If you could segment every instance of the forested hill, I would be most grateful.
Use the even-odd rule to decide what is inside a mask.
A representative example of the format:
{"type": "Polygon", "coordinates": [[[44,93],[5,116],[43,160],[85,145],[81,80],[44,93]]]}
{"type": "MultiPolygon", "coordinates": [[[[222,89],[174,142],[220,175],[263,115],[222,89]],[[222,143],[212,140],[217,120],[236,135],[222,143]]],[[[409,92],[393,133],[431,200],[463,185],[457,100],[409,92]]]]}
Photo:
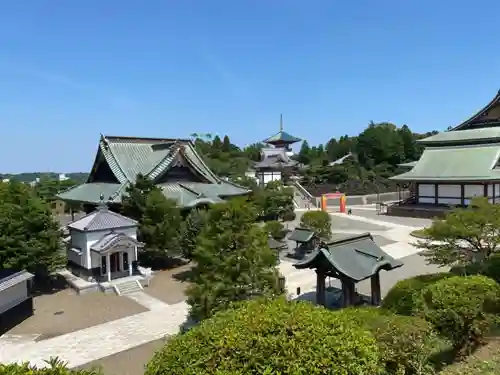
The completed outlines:
{"type": "MultiPolygon", "coordinates": [[[[58,179],[60,173],[50,172],[24,172],[26,173],[12,174],[0,174],[0,180],[7,179],[22,182],[30,182],[34,181],[38,178],[43,179],[48,179],[52,180],[54,179],[58,179]]],[[[71,173],[65,173],[66,177],[74,181],[81,183],[85,182],[88,176],[88,173],[80,172],[73,172],[71,173]]]]}

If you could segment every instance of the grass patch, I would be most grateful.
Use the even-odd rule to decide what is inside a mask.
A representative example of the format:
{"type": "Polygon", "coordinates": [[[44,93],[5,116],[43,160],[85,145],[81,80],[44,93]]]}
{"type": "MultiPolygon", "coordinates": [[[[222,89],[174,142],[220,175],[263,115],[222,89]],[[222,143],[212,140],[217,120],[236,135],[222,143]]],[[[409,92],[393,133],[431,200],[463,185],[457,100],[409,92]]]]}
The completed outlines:
{"type": "Polygon", "coordinates": [[[411,232],[410,235],[416,238],[422,239],[426,239],[430,238],[426,235],[425,231],[425,227],[424,229],[418,229],[411,232]]]}

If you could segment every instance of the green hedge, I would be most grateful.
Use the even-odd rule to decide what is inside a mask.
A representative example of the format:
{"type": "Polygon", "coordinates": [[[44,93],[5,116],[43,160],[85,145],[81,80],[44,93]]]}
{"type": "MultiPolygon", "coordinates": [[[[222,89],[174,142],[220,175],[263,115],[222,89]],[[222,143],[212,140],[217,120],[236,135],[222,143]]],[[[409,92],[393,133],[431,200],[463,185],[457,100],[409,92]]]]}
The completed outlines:
{"type": "Polygon", "coordinates": [[[458,352],[469,353],[483,342],[485,335],[491,331],[492,326],[496,321],[496,315],[499,311],[498,306],[500,295],[500,286],[493,280],[484,276],[456,276],[440,280],[424,288],[421,292],[420,297],[417,301],[417,310],[420,315],[433,324],[437,331],[452,342],[454,349],[458,352]]]}
{"type": "Polygon", "coordinates": [[[330,239],[331,235],[331,217],[327,212],[323,211],[307,211],[302,215],[300,225],[302,228],[306,228],[311,230],[315,232],[319,237],[326,240],[330,239]]]}
{"type": "Polygon", "coordinates": [[[454,274],[463,276],[470,275],[483,275],[495,280],[498,283],[500,283],[500,254],[494,254],[489,258],[483,261],[484,262],[470,264],[466,266],[459,266],[453,267],[450,272],[454,274]]]}
{"type": "Polygon", "coordinates": [[[349,308],[340,311],[336,314],[341,314],[359,324],[364,326],[374,334],[385,366],[386,374],[431,374],[434,369],[432,362],[434,357],[448,348],[448,343],[439,337],[430,323],[420,318],[397,315],[380,308],[349,308]]]}
{"type": "Polygon", "coordinates": [[[269,221],[265,223],[264,227],[265,231],[269,233],[273,238],[279,241],[284,239],[286,235],[287,231],[285,230],[284,226],[281,222],[272,220],[274,221],[269,221]]]}
{"type": "Polygon", "coordinates": [[[420,275],[418,276],[402,280],[396,283],[389,291],[382,302],[382,307],[393,312],[394,313],[402,315],[414,315],[415,313],[416,304],[422,290],[429,285],[446,278],[453,276],[449,273],[436,273],[434,274],[420,275]]]}
{"type": "Polygon", "coordinates": [[[308,302],[289,302],[282,298],[274,300],[256,300],[248,301],[235,308],[221,312],[185,333],[173,337],[168,344],[157,352],[147,366],[146,375],[185,375],[188,368],[190,375],[207,374],[319,374],[361,374],[378,375],[383,374],[378,346],[372,334],[363,327],[357,324],[344,314],[337,315],[326,309],[314,306],[308,302]]]}
{"type": "Polygon", "coordinates": [[[47,361],[49,367],[43,368],[37,368],[36,366],[32,366],[28,363],[20,364],[7,364],[9,365],[0,364],[0,374],[3,375],[102,375],[101,369],[78,370],[68,369],[66,363],[61,361],[56,358],[54,358],[47,361]]]}

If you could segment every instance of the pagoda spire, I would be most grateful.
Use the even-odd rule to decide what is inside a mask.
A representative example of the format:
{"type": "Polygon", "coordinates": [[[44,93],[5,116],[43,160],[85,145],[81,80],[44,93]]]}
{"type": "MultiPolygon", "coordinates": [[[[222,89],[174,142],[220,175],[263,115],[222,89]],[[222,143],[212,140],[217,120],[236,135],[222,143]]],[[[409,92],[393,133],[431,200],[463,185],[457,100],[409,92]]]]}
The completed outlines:
{"type": "Polygon", "coordinates": [[[283,130],[283,117],[281,113],[280,115],[280,132],[284,131],[283,130]]]}

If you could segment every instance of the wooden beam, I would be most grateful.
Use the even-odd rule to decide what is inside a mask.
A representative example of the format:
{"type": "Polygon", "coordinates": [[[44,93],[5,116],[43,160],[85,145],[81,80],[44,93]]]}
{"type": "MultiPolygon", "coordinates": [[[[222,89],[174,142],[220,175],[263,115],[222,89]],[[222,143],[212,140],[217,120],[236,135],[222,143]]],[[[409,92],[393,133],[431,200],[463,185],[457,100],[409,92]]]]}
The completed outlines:
{"type": "Polygon", "coordinates": [[[376,274],[371,277],[371,299],[372,305],[377,306],[379,306],[381,302],[381,293],[380,276],[378,271],[376,274]]]}

